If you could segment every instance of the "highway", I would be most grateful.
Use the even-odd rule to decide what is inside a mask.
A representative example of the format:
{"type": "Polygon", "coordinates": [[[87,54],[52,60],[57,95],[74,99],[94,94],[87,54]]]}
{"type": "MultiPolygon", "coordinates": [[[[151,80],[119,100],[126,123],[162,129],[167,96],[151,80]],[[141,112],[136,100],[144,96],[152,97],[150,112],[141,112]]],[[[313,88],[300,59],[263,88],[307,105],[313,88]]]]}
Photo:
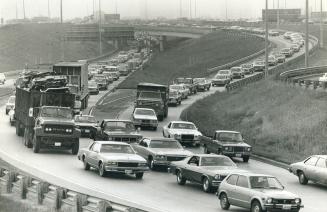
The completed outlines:
{"type": "MultiPolygon", "coordinates": [[[[145,174],[143,180],[137,180],[133,177],[124,175],[111,175],[105,178],[99,177],[96,171],[85,171],[81,162],[77,160],[76,156],[72,156],[68,151],[42,151],[38,154],[33,154],[31,149],[27,149],[23,144],[23,139],[16,136],[14,127],[10,127],[8,118],[4,113],[4,109],[2,106],[0,116],[0,134],[3,138],[0,143],[0,156],[5,160],[27,172],[39,177],[45,179],[51,183],[59,184],[70,189],[94,195],[103,198],[107,198],[111,196],[120,199],[124,199],[138,205],[144,205],[150,208],[149,211],[154,211],[157,209],[162,211],[181,212],[197,212],[201,211],[210,212],[214,212],[221,211],[217,198],[214,194],[209,194],[205,193],[201,190],[201,186],[188,183],[184,186],[179,186],[176,182],[176,177],[167,173],[165,169],[157,171],[152,171],[145,174]]],[[[301,196],[305,207],[302,211],[307,212],[322,212],[326,203],[327,195],[326,188],[311,184],[303,186],[298,183],[297,178],[286,170],[250,159],[249,163],[236,162],[240,168],[261,173],[270,174],[278,177],[288,190],[301,196]]],[[[99,110],[93,111],[99,121],[104,118],[129,118],[131,114],[132,106],[134,100],[132,97],[133,91],[118,91],[105,95],[105,92],[101,92],[101,95],[91,97],[90,103],[94,104],[100,100],[100,106],[119,108],[119,110],[109,113],[104,113],[99,110]],[[129,101],[123,101],[124,96],[129,101]],[[123,97],[121,92],[126,92],[123,97]]],[[[157,131],[142,131],[143,136],[161,136],[162,126],[171,120],[178,120],[182,110],[186,108],[196,101],[215,92],[221,92],[225,89],[214,87],[208,92],[202,92],[187,99],[179,107],[170,107],[168,118],[161,122],[157,131]]],[[[278,44],[278,49],[285,47],[288,43],[282,39],[274,38],[274,42],[278,44]]],[[[80,138],[81,147],[87,146],[91,141],[90,139],[80,138]]],[[[230,211],[237,212],[248,211],[235,207],[231,207],[230,211]]],[[[203,151],[199,148],[188,148],[195,153],[203,151]]]]}

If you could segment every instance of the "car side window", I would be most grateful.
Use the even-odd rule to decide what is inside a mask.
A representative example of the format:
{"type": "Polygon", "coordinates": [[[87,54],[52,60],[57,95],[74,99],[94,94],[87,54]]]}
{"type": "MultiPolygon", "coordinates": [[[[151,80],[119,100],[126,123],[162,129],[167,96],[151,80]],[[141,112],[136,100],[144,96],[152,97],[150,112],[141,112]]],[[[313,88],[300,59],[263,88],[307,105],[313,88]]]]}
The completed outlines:
{"type": "Polygon", "coordinates": [[[307,166],[308,165],[315,166],[317,162],[318,158],[316,157],[311,157],[304,162],[307,166]]]}
{"type": "Polygon", "coordinates": [[[95,142],[91,144],[89,148],[91,150],[93,150],[93,148],[95,144],[95,142]]]}
{"type": "Polygon", "coordinates": [[[91,150],[95,152],[97,149],[99,144],[95,143],[95,145],[94,143],[92,147],[91,150]]]}
{"type": "Polygon", "coordinates": [[[188,162],[189,165],[193,164],[194,165],[199,166],[199,157],[197,156],[193,156],[188,162]]]}
{"type": "Polygon", "coordinates": [[[248,188],[249,188],[249,185],[247,177],[243,176],[240,175],[238,178],[236,185],[241,187],[248,188]]]}
{"type": "Polygon", "coordinates": [[[230,175],[226,181],[228,184],[232,185],[236,185],[237,179],[238,179],[238,175],[230,175]]]}
{"type": "Polygon", "coordinates": [[[214,137],[214,138],[212,139],[217,140],[217,132],[216,134],[215,132],[214,137]]]}
{"type": "Polygon", "coordinates": [[[322,158],[319,158],[318,162],[316,164],[317,167],[323,168],[327,168],[327,160],[322,158]]]}

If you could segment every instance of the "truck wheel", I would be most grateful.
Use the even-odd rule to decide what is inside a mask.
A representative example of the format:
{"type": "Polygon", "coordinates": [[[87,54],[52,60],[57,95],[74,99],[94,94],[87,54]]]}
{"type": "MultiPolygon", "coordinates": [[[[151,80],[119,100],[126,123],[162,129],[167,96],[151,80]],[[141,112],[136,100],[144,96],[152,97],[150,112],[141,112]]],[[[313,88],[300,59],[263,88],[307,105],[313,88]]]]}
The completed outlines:
{"type": "Polygon", "coordinates": [[[136,175],[136,179],[142,179],[144,174],[143,172],[140,172],[135,174],[136,175]]]}
{"type": "Polygon", "coordinates": [[[249,160],[250,156],[243,156],[243,162],[246,162],[246,164],[249,160]]]}
{"type": "Polygon", "coordinates": [[[33,152],[35,153],[39,153],[40,149],[40,138],[36,136],[34,136],[33,139],[33,152]]]}
{"type": "Polygon", "coordinates": [[[32,143],[30,139],[30,135],[29,130],[28,131],[25,127],[24,134],[24,145],[28,148],[32,148],[32,143]]]}
{"type": "Polygon", "coordinates": [[[72,146],[72,154],[75,155],[78,153],[79,149],[79,140],[77,140],[72,146]]]}
{"type": "Polygon", "coordinates": [[[19,136],[23,136],[23,133],[20,126],[20,121],[17,120],[16,123],[16,135],[19,136]]]}
{"type": "Polygon", "coordinates": [[[186,180],[183,176],[181,171],[177,171],[176,176],[177,176],[176,180],[177,178],[177,183],[180,185],[185,185],[186,181],[186,180]]]}

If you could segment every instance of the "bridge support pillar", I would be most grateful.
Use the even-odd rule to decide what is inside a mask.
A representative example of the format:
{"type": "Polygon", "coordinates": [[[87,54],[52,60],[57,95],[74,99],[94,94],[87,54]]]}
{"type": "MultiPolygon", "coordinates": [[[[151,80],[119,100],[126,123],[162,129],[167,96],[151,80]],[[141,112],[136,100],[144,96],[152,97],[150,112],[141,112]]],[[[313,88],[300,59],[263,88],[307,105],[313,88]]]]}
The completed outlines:
{"type": "Polygon", "coordinates": [[[159,38],[160,51],[164,51],[164,47],[167,41],[167,36],[162,36],[162,34],[159,38]]]}

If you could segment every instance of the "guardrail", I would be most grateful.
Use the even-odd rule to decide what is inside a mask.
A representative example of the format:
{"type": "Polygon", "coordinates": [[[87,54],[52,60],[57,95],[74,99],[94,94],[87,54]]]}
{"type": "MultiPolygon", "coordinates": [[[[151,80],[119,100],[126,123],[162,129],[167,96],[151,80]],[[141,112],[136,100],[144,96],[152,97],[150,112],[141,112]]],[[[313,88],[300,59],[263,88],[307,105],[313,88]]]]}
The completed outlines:
{"type": "Polygon", "coordinates": [[[304,68],[297,69],[286,71],[280,74],[280,79],[284,81],[286,81],[290,79],[295,77],[311,75],[315,74],[319,74],[327,72],[327,65],[325,66],[320,66],[304,68]]]}

